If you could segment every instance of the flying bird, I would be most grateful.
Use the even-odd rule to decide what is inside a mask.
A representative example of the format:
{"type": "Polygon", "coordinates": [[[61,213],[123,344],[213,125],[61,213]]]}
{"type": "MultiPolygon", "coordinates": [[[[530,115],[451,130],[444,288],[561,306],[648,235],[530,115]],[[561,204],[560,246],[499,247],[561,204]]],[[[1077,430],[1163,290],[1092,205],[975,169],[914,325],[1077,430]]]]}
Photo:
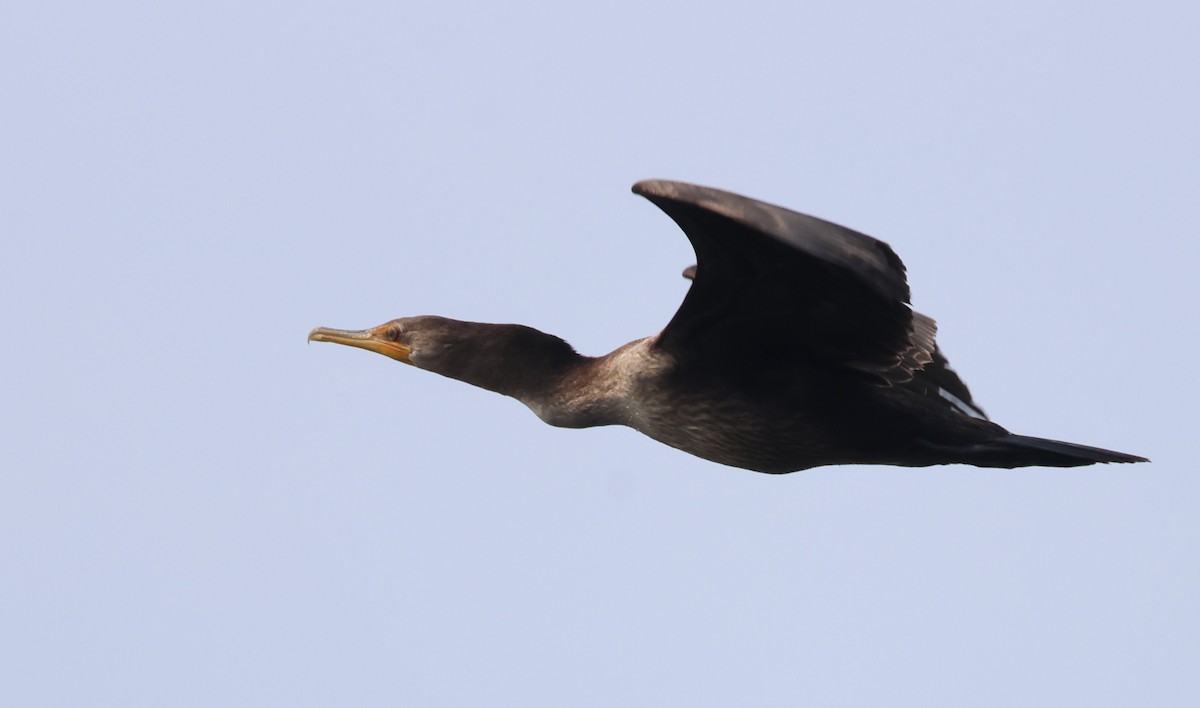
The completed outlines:
{"type": "Polygon", "coordinates": [[[651,180],[635,184],[632,191],[652,201],[679,225],[695,249],[696,264],[683,272],[692,282],[680,308],[661,332],[629,343],[602,357],[582,356],[560,338],[523,325],[465,322],[434,316],[405,317],[362,331],[315,328],[307,339],[358,347],[519,400],[549,425],[572,428],[623,424],[663,443],[713,462],[768,473],[783,473],[834,464],[882,464],[914,467],[958,463],[983,467],[1070,466],[1148,461],[1143,457],[1071,443],[1013,434],[989,420],[936,344],[934,319],[912,310],[903,262],[886,243],[833,223],[725,191],[673,181],[651,180]]]}

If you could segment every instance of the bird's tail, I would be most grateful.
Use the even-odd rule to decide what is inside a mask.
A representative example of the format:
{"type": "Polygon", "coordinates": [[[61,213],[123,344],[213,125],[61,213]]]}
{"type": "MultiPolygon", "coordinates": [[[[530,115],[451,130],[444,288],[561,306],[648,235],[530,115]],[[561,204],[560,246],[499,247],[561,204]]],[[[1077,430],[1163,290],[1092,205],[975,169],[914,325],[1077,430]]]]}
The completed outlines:
{"type": "Polygon", "coordinates": [[[985,467],[1011,468],[1029,466],[1066,467],[1084,466],[1099,463],[1125,463],[1148,462],[1148,458],[1104,449],[1036,437],[1009,434],[999,438],[960,449],[964,454],[960,462],[985,467]]]}

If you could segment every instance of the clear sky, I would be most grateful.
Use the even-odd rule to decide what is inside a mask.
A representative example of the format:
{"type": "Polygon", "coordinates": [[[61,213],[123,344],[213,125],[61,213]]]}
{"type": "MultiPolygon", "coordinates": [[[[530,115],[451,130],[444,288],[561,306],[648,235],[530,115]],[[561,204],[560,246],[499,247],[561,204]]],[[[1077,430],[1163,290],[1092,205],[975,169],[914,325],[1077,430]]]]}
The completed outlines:
{"type": "Polygon", "coordinates": [[[604,3],[207,2],[9,3],[0,12],[0,301],[4,324],[0,502],[0,703],[12,706],[796,706],[1200,706],[1196,373],[1200,87],[1200,11],[1195,3],[1006,2],[604,3]],[[691,248],[673,223],[628,186],[651,176],[719,186],[834,220],[888,241],[907,262],[916,307],[939,320],[942,347],[992,417],[1012,430],[1148,455],[1153,465],[1009,470],[839,467],[774,477],[713,465],[619,428],[573,431],[548,428],[516,402],[361,351],[304,342],[314,325],[357,328],[416,313],[532,325],[595,355],[662,328],[684,295],[691,248]]]}

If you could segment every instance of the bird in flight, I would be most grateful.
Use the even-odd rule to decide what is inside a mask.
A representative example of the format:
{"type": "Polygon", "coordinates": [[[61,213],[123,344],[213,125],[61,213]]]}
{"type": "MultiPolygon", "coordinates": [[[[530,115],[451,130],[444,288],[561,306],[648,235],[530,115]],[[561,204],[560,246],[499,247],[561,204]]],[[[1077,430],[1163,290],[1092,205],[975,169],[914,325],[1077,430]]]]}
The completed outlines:
{"type": "Polygon", "coordinates": [[[363,331],[315,328],[307,339],[358,347],[519,400],[550,425],[573,428],[623,424],[668,445],[713,462],[768,473],[786,473],[824,465],[865,464],[920,466],[960,463],[983,467],[1068,466],[1148,461],[1143,457],[1087,446],[1012,433],[989,420],[937,345],[935,320],[912,309],[904,265],[887,243],[823,220],[718,189],[664,180],[635,183],[633,191],[657,205],[679,225],[695,249],[696,264],[683,272],[692,282],[680,308],[662,331],[598,357],[581,356],[561,338],[521,325],[466,322],[434,316],[403,317],[363,331]]]}

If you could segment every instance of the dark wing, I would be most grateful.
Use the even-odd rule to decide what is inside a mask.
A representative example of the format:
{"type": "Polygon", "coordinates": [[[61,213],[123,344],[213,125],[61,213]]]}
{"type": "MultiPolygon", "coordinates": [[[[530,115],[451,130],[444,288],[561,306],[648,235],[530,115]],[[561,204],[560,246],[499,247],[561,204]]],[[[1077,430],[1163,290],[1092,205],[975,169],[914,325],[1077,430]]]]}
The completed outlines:
{"type": "Polygon", "coordinates": [[[659,337],[658,346],[679,356],[720,365],[735,357],[741,366],[768,368],[793,366],[799,361],[814,361],[844,366],[873,375],[883,382],[896,384],[911,381],[915,372],[934,361],[936,326],[931,318],[912,312],[903,263],[887,244],[833,223],[720,190],[676,182],[653,180],[636,183],[632,191],[651,200],[679,224],[693,245],[697,258],[692,285],[681,307],[659,337]]]}
{"type": "Polygon", "coordinates": [[[932,361],[919,370],[915,371],[911,380],[900,385],[957,412],[976,418],[987,420],[987,415],[979,405],[974,402],[968,388],[954,370],[950,368],[947,360],[937,347],[932,353],[932,361]]]}

